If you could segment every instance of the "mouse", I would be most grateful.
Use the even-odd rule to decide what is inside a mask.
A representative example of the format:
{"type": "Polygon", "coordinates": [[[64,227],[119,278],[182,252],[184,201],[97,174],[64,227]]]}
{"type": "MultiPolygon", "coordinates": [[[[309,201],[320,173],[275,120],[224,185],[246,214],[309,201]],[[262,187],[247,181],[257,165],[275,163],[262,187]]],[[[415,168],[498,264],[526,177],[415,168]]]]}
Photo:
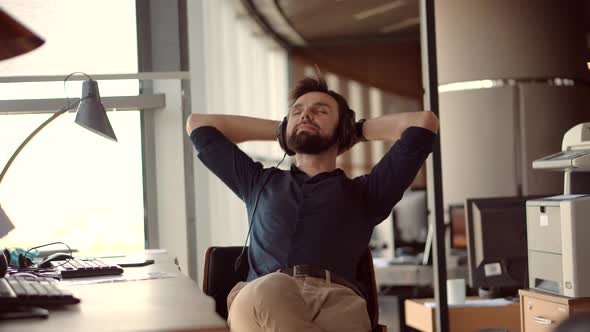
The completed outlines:
{"type": "Polygon", "coordinates": [[[68,260],[73,258],[72,256],[66,253],[59,252],[50,255],[45,258],[37,264],[38,269],[39,268],[50,268],[52,267],[51,262],[54,261],[61,261],[68,260]]]}

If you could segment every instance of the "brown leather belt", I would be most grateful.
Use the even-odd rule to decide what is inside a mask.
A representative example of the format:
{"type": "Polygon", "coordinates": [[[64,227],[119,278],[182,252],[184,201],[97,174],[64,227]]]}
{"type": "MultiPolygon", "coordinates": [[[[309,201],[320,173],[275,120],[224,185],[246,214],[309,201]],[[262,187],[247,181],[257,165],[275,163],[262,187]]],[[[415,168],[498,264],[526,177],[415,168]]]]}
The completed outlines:
{"type": "Polygon", "coordinates": [[[363,298],[366,298],[356,285],[344,278],[339,276],[332,272],[327,270],[310,265],[296,265],[289,268],[284,268],[278,271],[294,277],[308,276],[322,279],[336,283],[347,287],[351,289],[356,293],[363,298]]]}

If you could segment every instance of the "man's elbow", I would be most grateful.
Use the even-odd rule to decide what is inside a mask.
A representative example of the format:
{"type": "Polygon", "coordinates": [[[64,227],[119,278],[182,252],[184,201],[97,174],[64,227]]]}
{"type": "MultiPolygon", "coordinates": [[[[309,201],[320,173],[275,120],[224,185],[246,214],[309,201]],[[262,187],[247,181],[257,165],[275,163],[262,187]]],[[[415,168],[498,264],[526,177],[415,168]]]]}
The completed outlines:
{"type": "Polygon", "coordinates": [[[197,128],[207,125],[206,116],[202,114],[198,114],[194,113],[188,116],[186,123],[186,130],[188,135],[191,135],[192,131],[197,128]]]}
{"type": "Polygon", "coordinates": [[[420,126],[429,130],[435,133],[437,133],[439,128],[439,120],[438,118],[433,112],[429,111],[424,111],[421,118],[419,126],[420,126]]]}

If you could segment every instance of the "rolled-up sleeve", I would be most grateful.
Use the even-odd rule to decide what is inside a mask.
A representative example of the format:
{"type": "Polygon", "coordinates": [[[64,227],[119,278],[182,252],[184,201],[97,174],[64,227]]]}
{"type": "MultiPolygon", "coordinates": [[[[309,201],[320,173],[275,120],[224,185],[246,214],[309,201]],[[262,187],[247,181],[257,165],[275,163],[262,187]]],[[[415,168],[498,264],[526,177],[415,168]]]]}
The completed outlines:
{"type": "Polygon", "coordinates": [[[364,182],[366,189],[367,208],[369,221],[374,225],[385,219],[389,214],[394,206],[402,197],[404,192],[412,182],[427,157],[432,151],[434,141],[437,135],[428,129],[417,127],[410,127],[404,131],[401,138],[397,141],[380,161],[374,166],[369,174],[362,176],[360,180],[364,182]]]}
{"type": "Polygon", "coordinates": [[[263,167],[261,163],[255,162],[236,145],[228,140],[218,129],[208,126],[195,128],[191,133],[190,138],[198,153],[198,157],[209,170],[210,170],[219,178],[237,195],[247,204],[251,198],[251,194],[263,171],[263,167]]]}

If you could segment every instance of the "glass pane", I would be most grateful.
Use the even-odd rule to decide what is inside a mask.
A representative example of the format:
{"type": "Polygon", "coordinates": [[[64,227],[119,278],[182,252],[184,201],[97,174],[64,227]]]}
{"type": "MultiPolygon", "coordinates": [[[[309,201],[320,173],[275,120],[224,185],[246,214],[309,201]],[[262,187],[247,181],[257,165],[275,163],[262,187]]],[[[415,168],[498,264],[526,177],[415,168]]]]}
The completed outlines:
{"type": "MultiPolygon", "coordinates": [[[[16,227],[1,243],[7,247],[28,247],[54,241],[64,241],[73,248],[94,250],[99,249],[116,250],[144,248],[144,225],[141,142],[139,110],[138,111],[107,112],[119,142],[117,143],[103,138],[81,127],[74,123],[75,113],[65,114],[53,121],[30,142],[11,166],[0,187],[0,202],[16,227]]],[[[26,115],[0,115],[0,130],[2,142],[0,146],[0,164],[4,165],[15,149],[33,129],[51,115],[45,114],[30,114],[26,115]]]]}
{"type": "MultiPolygon", "coordinates": [[[[119,141],[115,144],[74,124],[74,113],[66,114],[54,121],[35,137],[17,158],[0,186],[0,202],[17,228],[1,241],[4,246],[28,247],[54,241],[63,241],[80,250],[118,250],[144,248],[145,244],[141,142],[139,111],[107,112],[119,141]]],[[[0,76],[66,75],[77,70],[91,74],[137,73],[137,36],[134,0],[106,0],[98,2],[87,0],[61,0],[57,1],[35,0],[2,0],[2,8],[47,41],[38,49],[18,57],[0,62],[0,76]]],[[[48,98],[80,97],[82,81],[69,81],[65,93],[62,82],[42,82],[29,81],[21,83],[0,83],[0,100],[16,100],[48,98]]],[[[51,114],[22,114],[18,115],[0,115],[0,168],[4,165],[23,139],[51,114]]],[[[101,96],[137,95],[139,88],[138,80],[99,81],[101,96]]]]}
{"type": "Polygon", "coordinates": [[[46,43],[37,49],[23,55],[0,62],[0,76],[27,76],[67,74],[76,71],[83,71],[91,74],[128,73],[137,71],[137,46],[135,4],[135,0],[61,0],[57,1],[37,0],[2,0],[1,4],[5,11],[44,39],[46,43]]]}

